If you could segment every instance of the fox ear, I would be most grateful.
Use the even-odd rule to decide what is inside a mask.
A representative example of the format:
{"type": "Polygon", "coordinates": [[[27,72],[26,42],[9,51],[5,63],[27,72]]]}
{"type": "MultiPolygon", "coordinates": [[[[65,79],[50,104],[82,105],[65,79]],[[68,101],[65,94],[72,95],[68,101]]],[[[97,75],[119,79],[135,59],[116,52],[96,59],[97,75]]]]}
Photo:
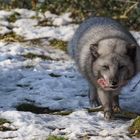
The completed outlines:
{"type": "Polygon", "coordinates": [[[97,51],[98,44],[90,44],[90,52],[94,60],[98,58],[96,57],[99,57],[99,55],[97,51]]]}
{"type": "Polygon", "coordinates": [[[129,44],[127,50],[127,54],[134,63],[136,56],[136,50],[137,46],[133,44],[129,44]]]}

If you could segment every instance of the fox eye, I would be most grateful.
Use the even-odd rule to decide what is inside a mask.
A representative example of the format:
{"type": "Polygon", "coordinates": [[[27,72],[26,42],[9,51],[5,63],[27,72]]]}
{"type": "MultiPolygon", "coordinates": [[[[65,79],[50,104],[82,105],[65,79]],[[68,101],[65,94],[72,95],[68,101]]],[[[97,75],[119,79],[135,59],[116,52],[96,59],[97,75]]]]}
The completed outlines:
{"type": "Polygon", "coordinates": [[[110,69],[109,68],[109,66],[105,65],[103,65],[103,69],[106,70],[110,69]]]}
{"type": "Polygon", "coordinates": [[[124,65],[120,65],[119,68],[119,69],[123,69],[125,66],[124,65]]]}

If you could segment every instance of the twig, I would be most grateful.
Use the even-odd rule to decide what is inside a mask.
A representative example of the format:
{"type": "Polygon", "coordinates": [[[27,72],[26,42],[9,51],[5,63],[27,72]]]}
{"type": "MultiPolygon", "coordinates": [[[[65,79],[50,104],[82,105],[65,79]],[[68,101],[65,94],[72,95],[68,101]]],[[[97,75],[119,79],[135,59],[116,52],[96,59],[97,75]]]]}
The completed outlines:
{"type": "Polygon", "coordinates": [[[127,15],[132,9],[138,5],[138,2],[135,3],[127,9],[126,10],[122,16],[123,17],[127,17],[127,15]]]}
{"type": "Polygon", "coordinates": [[[117,1],[125,3],[134,3],[132,4],[138,3],[136,1],[124,0],[115,0],[117,1]]]}
{"type": "Polygon", "coordinates": [[[24,39],[19,42],[25,42],[37,40],[44,39],[49,39],[49,37],[39,37],[37,38],[25,39],[24,39]]]}

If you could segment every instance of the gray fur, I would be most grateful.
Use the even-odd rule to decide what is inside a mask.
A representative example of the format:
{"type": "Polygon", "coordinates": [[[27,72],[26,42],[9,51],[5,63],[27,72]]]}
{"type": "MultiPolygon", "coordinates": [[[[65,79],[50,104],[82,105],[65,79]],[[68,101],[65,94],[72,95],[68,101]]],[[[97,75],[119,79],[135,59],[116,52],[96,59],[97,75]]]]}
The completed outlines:
{"type": "Polygon", "coordinates": [[[138,54],[140,51],[138,45],[136,41],[130,33],[119,23],[109,18],[101,17],[91,17],[83,22],[77,30],[72,39],[69,43],[69,51],[70,55],[74,58],[78,67],[80,71],[87,80],[89,84],[90,89],[89,94],[89,99],[91,104],[95,103],[97,105],[102,104],[104,108],[104,115],[107,120],[111,118],[114,107],[119,107],[118,99],[118,95],[121,87],[125,85],[124,82],[129,80],[139,71],[140,59],[138,54]],[[118,82],[119,88],[113,89],[105,89],[101,87],[97,82],[98,78],[100,78],[99,73],[107,81],[109,81],[108,84],[111,87],[113,84],[112,83],[118,82]],[[103,66],[106,64],[108,68],[109,66],[109,70],[103,70],[103,66]],[[123,67],[125,68],[120,68],[123,67]]]}

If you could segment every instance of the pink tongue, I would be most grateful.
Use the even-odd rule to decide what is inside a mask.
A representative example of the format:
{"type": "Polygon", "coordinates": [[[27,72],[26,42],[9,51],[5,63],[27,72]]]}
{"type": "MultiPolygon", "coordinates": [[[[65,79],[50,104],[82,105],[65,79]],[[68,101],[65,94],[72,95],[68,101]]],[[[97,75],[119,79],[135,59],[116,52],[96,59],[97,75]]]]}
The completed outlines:
{"type": "Polygon", "coordinates": [[[105,79],[101,78],[97,80],[98,84],[102,87],[104,87],[108,86],[107,81],[105,79]]]}

